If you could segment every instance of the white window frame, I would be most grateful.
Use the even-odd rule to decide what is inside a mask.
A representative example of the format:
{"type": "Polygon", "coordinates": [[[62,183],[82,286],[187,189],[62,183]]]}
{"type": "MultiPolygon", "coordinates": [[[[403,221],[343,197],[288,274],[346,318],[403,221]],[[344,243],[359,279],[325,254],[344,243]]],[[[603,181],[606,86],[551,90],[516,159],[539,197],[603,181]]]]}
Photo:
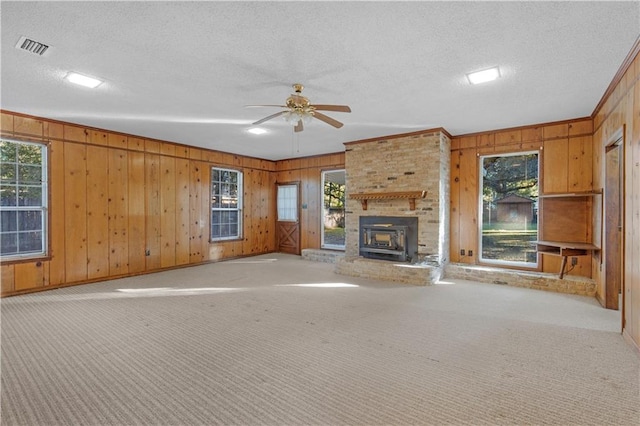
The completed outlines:
{"type": "MultiPolygon", "coordinates": [[[[40,205],[34,206],[20,206],[16,199],[16,206],[8,206],[0,205],[0,212],[16,212],[16,216],[19,212],[32,211],[36,211],[40,212],[40,228],[38,229],[20,231],[18,222],[16,222],[16,231],[4,231],[0,227],[0,233],[5,234],[16,233],[18,253],[6,255],[1,253],[0,247],[0,255],[3,261],[21,260],[42,258],[48,256],[48,148],[47,144],[29,141],[16,140],[2,137],[0,141],[20,145],[33,145],[41,147],[41,179],[39,185],[30,182],[28,187],[41,187],[41,200],[40,205]],[[21,232],[26,232],[29,231],[41,231],[41,249],[37,251],[31,251],[19,252],[19,239],[17,238],[21,232]]],[[[17,195],[20,184],[17,170],[16,176],[14,181],[3,180],[0,183],[3,187],[15,186],[17,195]]],[[[9,163],[2,161],[2,167],[6,167],[9,163]]],[[[15,164],[17,168],[20,164],[17,158],[15,164]]],[[[16,220],[20,220],[17,216],[16,220]]]]}
{"type": "MultiPolygon", "coordinates": [[[[478,165],[479,175],[478,198],[478,251],[477,255],[480,263],[487,264],[517,267],[529,269],[537,269],[539,264],[537,255],[536,262],[523,262],[495,259],[489,259],[483,258],[483,245],[482,241],[483,233],[483,197],[484,179],[483,166],[485,158],[500,157],[523,156],[525,155],[536,154],[538,163],[538,190],[540,190],[540,176],[541,168],[540,166],[541,156],[539,151],[525,151],[521,152],[515,152],[496,154],[489,154],[480,156],[478,165]]],[[[537,227],[539,233],[539,214],[537,220],[537,227]]]]}
{"type": "Polygon", "coordinates": [[[342,172],[346,175],[346,171],[343,167],[342,169],[338,169],[326,170],[322,171],[321,178],[320,204],[318,205],[322,206],[322,212],[320,220],[321,236],[321,247],[334,250],[340,250],[344,251],[346,246],[346,240],[344,244],[330,244],[325,242],[325,216],[324,212],[325,208],[324,202],[324,186],[325,188],[326,175],[331,173],[342,172]]]}
{"type": "Polygon", "coordinates": [[[298,184],[279,184],[277,187],[277,220],[281,222],[298,222],[299,217],[298,206],[298,184]]]}
{"type": "MultiPolygon", "coordinates": [[[[243,202],[243,172],[239,170],[212,166],[211,169],[210,192],[210,209],[210,230],[209,228],[210,241],[214,241],[237,240],[242,238],[243,232],[243,214],[242,210],[243,202]],[[215,199],[216,195],[220,196],[222,194],[214,194],[214,171],[218,171],[220,173],[237,173],[237,202],[236,207],[218,207],[214,206],[215,199]],[[224,224],[221,222],[214,223],[213,218],[213,212],[237,212],[237,233],[233,235],[219,236],[214,236],[214,226],[224,224]]],[[[223,182],[221,180],[217,180],[218,184],[223,182]]],[[[230,222],[226,222],[228,225],[230,222]]]]}

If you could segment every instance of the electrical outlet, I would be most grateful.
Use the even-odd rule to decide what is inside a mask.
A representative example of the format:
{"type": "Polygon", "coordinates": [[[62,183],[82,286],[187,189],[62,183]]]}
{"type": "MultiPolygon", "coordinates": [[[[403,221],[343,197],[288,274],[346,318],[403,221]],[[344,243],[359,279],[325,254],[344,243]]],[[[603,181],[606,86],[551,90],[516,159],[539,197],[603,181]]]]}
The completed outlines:
{"type": "Polygon", "coordinates": [[[471,257],[473,256],[473,250],[468,250],[468,256],[471,257]]]}
{"type": "Polygon", "coordinates": [[[150,256],[150,251],[151,250],[147,249],[145,251],[145,256],[150,256]]]}
{"type": "Polygon", "coordinates": [[[571,266],[576,266],[578,262],[578,258],[576,257],[572,257],[571,260],[571,266]]]}
{"type": "Polygon", "coordinates": [[[460,250],[460,255],[463,256],[465,255],[465,250],[463,249],[460,250]]]}

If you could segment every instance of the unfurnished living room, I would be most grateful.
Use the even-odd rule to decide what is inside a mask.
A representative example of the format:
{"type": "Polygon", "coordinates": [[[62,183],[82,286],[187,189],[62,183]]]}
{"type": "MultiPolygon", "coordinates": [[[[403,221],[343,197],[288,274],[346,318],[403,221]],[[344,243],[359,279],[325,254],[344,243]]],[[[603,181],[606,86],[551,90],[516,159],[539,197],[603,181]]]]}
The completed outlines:
{"type": "Polygon", "coordinates": [[[22,2],[1,1],[0,166],[0,420],[3,425],[640,425],[640,3],[634,1],[548,2],[216,2],[22,2]]]}

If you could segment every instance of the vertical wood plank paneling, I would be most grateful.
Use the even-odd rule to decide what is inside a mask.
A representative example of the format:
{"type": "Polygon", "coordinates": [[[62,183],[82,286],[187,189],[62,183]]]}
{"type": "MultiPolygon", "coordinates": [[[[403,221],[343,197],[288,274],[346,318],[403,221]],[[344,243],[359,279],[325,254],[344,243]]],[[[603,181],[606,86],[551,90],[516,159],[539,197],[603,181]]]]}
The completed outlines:
{"type": "MultiPolygon", "coordinates": [[[[219,243],[215,248],[225,258],[275,251],[275,174],[276,162],[210,151],[73,125],[28,118],[18,120],[21,133],[50,140],[50,260],[23,264],[24,276],[16,288],[14,278],[6,278],[15,271],[14,265],[4,267],[3,294],[30,289],[133,274],[179,264],[198,263],[210,259],[209,228],[210,215],[209,194],[209,166],[204,160],[216,159],[220,166],[243,170],[245,174],[245,222],[248,226],[242,240],[219,243]],[[172,263],[167,256],[168,246],[173,246],[175,259],[172,263]],[[200,169],[192,175],[191,165],[200,169]],[[151,256],[143,255],[148,247],[151,256]],[[174,164],[167,172],[166,164],[174,164]],[[195,224],[196,232],[190,233],[195,224]],[[192,261],[191,247],[195,254],[192,261]]],[[[318,172],[319,164],[344,163],[344,153],[290,162],[297,170],[284,173],[289,181],[305,172],[310,178],[318,172]]],[[[5,131],[12,131],[16,115],[2,112],[2,126],[5,131]]],[[[317,200],[313,197],[308,207],[306,224],[315,223],[317,200]]],[[[319,235],[312,228],[306,227],[310,245],[319,235]]],[[[310,194],[311,180],[305,190],[310,194]]]]}
{"type": "Polygon", "coordinates": [[[202,150],[198,148],[192,147],[190,147],[189,150],[189,158],[193,160],[201,160],[202,158],[202,150]]]}
{"type": "Polygon", "coordinates": [[[43,274],[43,285],[44,287],[49,286],[51,285],[50,280],[49,282],[50,268],[50,262],[48,261],[44,261],[42,262],[43,274]]]}
{"type": "Polygon", "coordinates": [[[129,152],[127,157],[128,161],[128,189],[127,193],[128,197],[128,261],[130,273],[138,273],[144,271],[146,267],[146,258],[145,254],[146,242],[145,200],[146,195],[145,186],[145,154],[141,152],[129,152]]]}
{"type": "Polygon", "coordinates": [[[258,169],[254,171],[253,179],[252,198],[253,232],[251,246],[251,253],[261,253],[264,242],[264,237],[266,229],[265,222],[263,216],[263,202],[264,196],[263,185],[265,184],[264,177],[264,170],[258,169]]]}
{"type": "Polygon", "coordinates": [[[62,140],[64,136],[64,127],[62,123],[60,123],[45,121],[44,124],[44,133],[46,137],[50,140],[62,140]]]}
{"type": "Polygon", "coordinates": [[[87,186],[87,169],[86,146],[77,144],[66,144],[64,149],[65,185],[64,197],[65,201],[65,255],[66,282],[71,283],[87,279],[87,200],[86,196],[87,186]]]}
{"type": "Polygon", "coordinates": [[[522,142],[542,142],[543,138],[543,131],[542,127],[529,127],[522,130],[522,142]]]}
{"type": "Polygon", "coordinates": [[[109,133],[108,136],[108,145],[113,148],[120,149],[127,149],[128,147],[128,139],[126,135],[113,133],[109,133]]]}
{"type": "Polygon", "coordinates": [[[460,196],[460,152],[456,150],[451,152],[451,165],[450,188],[450,258],[451,262],[460,262],[460,196]]]}
{"type": "Polygon", "coordinates": [[[161,213],[160,198],[160,159],[159,155],[146,153],[145,156],[145,176],[146,230],[145,234],[146,238],[146,249],[148,254],[146,257],[146,271],[159,269],[161,264],[160,251],[160,242],[161,224],[160,217],[161,213]]]}
{"type": "Polygon", "coordinates": [[[176,155],[176,148],[175,144],[169,143],[161,143],[160,149],[160,153],[165,156],[170,156],[172,157],[176,155]]]}
{"type": "Polygon", "coordinates": [[[15,290],[15,265],[11,264],[6,264],[4,265],[0,265],[0,273],[1,287],[2,295],[16,291],[15,290]]]}
{"type": "Polygon", "coordinates": [[[190,259],[189,243],[190,229],[190,223],[189,216],[190,212],[189,203],[189,191],[190,165],[189,160],[177,158],[176,161],[176,192],[175,196],[176,200],[176,214],[175,218],[176,222],[175,229],[176,238],[175,243],[175,258],[176,265],[181,265],[188,264],[190,259]]]}
{"type": "MultiPolygon", "coordinates": [[[[128,208],[128,152],[120,149],[110,149],[108,158],[109,164],[109,202],[108,206],[109,210],[109,243],[110,247],[109,260],[109,267],[110,275],[115,276],[127,274],[129,270],[129,262],[128,219],[129,215],[128,208]]],[[[127,143],[126,139],[120,136],[114,139],[110,139],[110,143],[119,146],[127,143]]]]}
{"type": "Polygon", "coordinates": [[[268,223],[269,229],[269,235],[270,251],[276,251],[277,249],[276,221],[277,215],[276,196],[276,190],[277,174],[274,172],[269,175],[270,181],[270,187],[269,185],[270,192],[269,196],[270,198],[268,212],[268,214],[271,219],[268,223]]]}
{"type": "Polygon", "coordinates": [[[86,149],[87,185],[87,201],[86,205],[87,219],[87,277],[91,279],[102,278],[109,275],[109,205],[108,198],[109,186],[108,171],[109,167],[108,158],[109,148],[89,145],[86,149]]]}
{"type": "Polygon", "coordinates": [[[141,138],[136,138],[131,136],[127,138],[128,148],[129,150],[140,151],[144,151],[145,149],[145,140],[141,138]]]}
{"type": "Polygon", "coordinates": [[[478,169],[477,158],[474,150],[461,150],[459,159],[460,161],[460,205],[465,207],[459,211],[461,224],[460,231],[460,249],[465,249],[465,256],[460,257],[460,263],[475,263],[477,258],[478,238],[478,169]],[[472,250],[473,256],[468,255],[469,250],[472,250]]]}
{"type": "Polygon", "coordinates": [[[160,225],[161,229],[161,268],[170,267],[176,265],[176,175],[175,158],[163,155],[160,159],[161,177],[161,191],[160,195],[161,209],[161,221],[160,225]]]}
{"type": "Polygon", "coordinates": [[[175,154],[177,157],[184,158],[188,158],[189,150],[188,152],[188,147],[183,145],[177,145],[175,148],[175,154]]]}
{"type": "Polygon", "coordinates": [[[14,270],[15,278],[14,276],[15,287],[15,291],[32,289],[44,286],[44,273],[43,262],[31,262],[27,263],[19,263],[15,265],[14,270]]]}
{"type": "Polygon", "coordinates": [[[591,135],[593,131],[592,120],[589,119],[570,123],[569,126],[569,136],[584,135],[591,135]]]}
{"type": "Polygon", "coordinates": [[[321,231],[320,214],[322,207],[319,202],[320,200],[321,173],[319,167],[315,167],[307,169],[303,176],[304,181],[303,190],[306,193],[301,206],[305,218],[304,225],[307,242],[305,247],[317,248],[321,248],[321,231]]]}
{"type": "Polygon", "coordinates": [[[190,189],[189,193],[190,229],[190,263],[197,263],[203,261],[202,245],[202,241],[205,236],[203,226],[204,219],[201,207],[202,205],[202,168],[199,162],[191,160],[190,165],[190,189]]]}
{"type": "Polygon", "coordinates": [[[568,180],[568,139],[557,139],[559,140],[543,141],[543,193],[547,194],[567,192],[568,188],[567,184],[568,180]]]}
{"type": "MultiPolygon", "coordinates": [[[[630,137],[626,147],[627,166],[625,175],[626,179],[625,202],[626,213],[625,234],[625,273],[624,277],[625,287],[625,304],[626,330],[640,348],[640,262],[636,261],[640,258],[640,80],[636,80],[633,88],[632,119],[630,123],[630,137]]],[[[640,76],[640,55],[635,59],[636,69],[635,67],[636,77],[640,76]]]]}
{"type": "Polygon", "coordinates": [[[561,124],[547,125],[543,127],[543,137],[546,141],[548,139],[561,138],[566,138],[569,134],[569,127],[568,123],[563,123],[561,124]]]}
{"type": "Polygon", "coordinates": [[[16,133],[34,136],[41,139],[44,135],[44,130],[43,121],[39,119],[29,117],[19,116],[14,116],[14,132],[16,133]]]}
{"type": "Polygon", "coordinates": [[[153,140],[146,139],[145,142],[145,152],[150,153],[154,153],[156,154],[160,152],[160,142],[153,140]]]}
{"type": "Polygon", "coordinates": [[[88,132],[84,128],[72,125],[66,124],[65,123],[63,133],[64,137],[63,138],[68,141],[73,141],[85,143],[88,137],[88,132]]]}
{"type": "Polygon", "coordinates": [[[50,223],[49,241],[50,245],[51,255],[49,271],[49,285],[56,285],[63,284],[65,280],[65,192],[64,143],[54,139],[50,144],[49,159],[50,157],[50,166],[49,170],[50,178],[49,188],[50,194],[50,203],[49,207],[50,223]]]}
{"type": "Polygon", "coordinates": [[[14,130],[14,116],[11,114],[0,112],[0,130],[4,133],[12,133],[14,130]]]}
{"type": "MultiPolygon", "coordinates": [[[[205,162],[198,162],[201,172],[200,171],[201,180],[200,184],[201,190],[200,204],[201,218],[201,226],[202,232],[201,245],[202,261],[206,261],[210,259],[210,209],[211,208],[210,201],[210,183],[211,179],[210,166],[205,162]]],[[[237,241],[238,245],[241,251],[242,241],[237,241]]]]}
{"type": "Polygon", "coordinates": [[[588,191],[592,190],[593,172],[592,168],[593,148],[592,136],[582,136],[569,138],[568,145],[568,191],[573,192],[588,191]]]}
{"type": "Polygon", "coordinates": [[[256,232],[254,225],[254,216],[252,211],[254,204],[253,193],[255,186],[254,176],[256,172],[252,169],[245,169],[243,175],[243,187],[244,185],[242,210],[243,216],[243,225],[242,238],[243,242],[242,247],[242,255],[248,255],[252,253],[252,241],[256,232]]]}
{"type": "Polygon", "coordinates": [[[91,130],[93,131],[88,131],[88,143],[95,145],[106,146],[108,145],[108,133],[99,131],[97,130],[91,130]]]}

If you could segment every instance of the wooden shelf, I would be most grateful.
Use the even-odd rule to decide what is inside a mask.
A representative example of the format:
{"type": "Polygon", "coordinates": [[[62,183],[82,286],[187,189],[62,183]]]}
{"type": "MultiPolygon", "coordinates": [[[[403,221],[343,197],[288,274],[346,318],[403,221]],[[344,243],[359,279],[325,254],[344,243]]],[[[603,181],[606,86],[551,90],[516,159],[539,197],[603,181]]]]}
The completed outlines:
{"type": "Polygon", "coordinates": [[[350,194],[349,198],[361,201],[363,210],[367,210],[368,204],[368,200],[404,199],[408,199],[410,210],[415,210],[415,200],[418,198],[425,198],[428,191],[408,191],[406,192],[396,192],[374,193],[366,193],[350,194]]]}
{"type": "Polygon", "coordinates": [[[542,194],[539,195],[539,198],[565,198],[586,197],[591,197],[603,195],[601,191],[597,191],[595,192],[591,191],[589,192],[584,192],[564,193],[542,194]]]}
{"type": "Polygon", "coordinates": [[[536,242],[537,251],[542,254],[561,256],[560,279],[564,276],[567,256],[585,256],[600,250],[602,231],[602,190],[589,190],[589,191],[541,194],[539,198],[539,226],[538,233],[540,240],[536,242]]]}
{"type": "Polygon", "coordinates": [[[560,256],[562,257],[561,267],[559,273],[559,278],[562,279],[564,275],[568,256],[584,256],[590,253],[590,252],[600,250],[598,246],[590,243],[570,242],[548,241],[535,241],[536,248],[539,253],[560,256]]]}

